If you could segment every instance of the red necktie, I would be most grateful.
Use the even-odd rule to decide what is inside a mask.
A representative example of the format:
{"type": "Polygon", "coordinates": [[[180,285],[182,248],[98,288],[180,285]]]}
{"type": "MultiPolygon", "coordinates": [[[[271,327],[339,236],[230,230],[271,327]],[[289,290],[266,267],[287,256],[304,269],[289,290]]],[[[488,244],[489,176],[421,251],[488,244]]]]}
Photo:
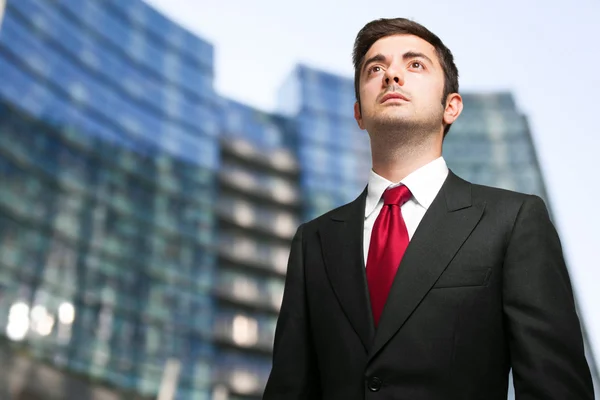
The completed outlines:
{"type": "Polygon", "coordinates": [[[375,325],[377,326],[397,270],[409,242],[409,237],[400,207],[411,198],[411,193],[406,186],[402,185],[397,187],[386,190],[383,194],[384,205],[374,224],[371,237],[366,268],[366,273],[375,325]]]}

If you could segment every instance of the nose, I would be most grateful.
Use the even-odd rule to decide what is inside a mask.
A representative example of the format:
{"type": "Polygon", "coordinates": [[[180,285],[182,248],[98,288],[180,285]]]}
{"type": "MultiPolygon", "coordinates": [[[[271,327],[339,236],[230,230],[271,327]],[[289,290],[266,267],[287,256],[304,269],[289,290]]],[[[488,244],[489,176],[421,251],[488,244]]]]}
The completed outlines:
{"type": "Polygon", "coordinates": [[[402,73],[396,68],[391,68],[391,67],[386,70],[385,77],[385,82],[386,86],[387,86],[391,85],[393,81],[394,82],[398,85],[402,86],[404,83],[404,77],[402,73]]]}

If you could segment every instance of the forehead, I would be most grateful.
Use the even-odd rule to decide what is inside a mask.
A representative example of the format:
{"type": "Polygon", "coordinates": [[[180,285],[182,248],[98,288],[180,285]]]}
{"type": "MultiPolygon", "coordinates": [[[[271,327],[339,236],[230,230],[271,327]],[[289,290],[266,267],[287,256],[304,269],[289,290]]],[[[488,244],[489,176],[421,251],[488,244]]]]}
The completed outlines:
{"type": "Polygon", "coordinates": [[[439,64],[439,62],[435,48],[433,45],[421,38],[413,35],[405,34],[398,34],[385,37],[378,40],[373,44],[367,52],[364,58],[365,60],[377,54],[382,54],[389,57],[397,55],[402,55],[408,51],[415,52],[419,52],[427,55],[430,59],[439,64]]]}

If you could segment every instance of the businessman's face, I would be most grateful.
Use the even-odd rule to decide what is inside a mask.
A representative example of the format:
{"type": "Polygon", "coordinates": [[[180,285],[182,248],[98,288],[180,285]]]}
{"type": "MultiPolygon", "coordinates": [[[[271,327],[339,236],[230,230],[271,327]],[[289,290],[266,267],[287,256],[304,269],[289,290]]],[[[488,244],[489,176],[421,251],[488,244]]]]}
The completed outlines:
{"type": "Polygon", "coordinates": [[[422,129],[443,131],[444,107],[442,100],[444,85],[444,74],[434,47],[426,41],[413,35],[394,35],[380,39],[374,43],[366,54],[361,70],[359,90],[360,96],[360,106],[355,104],[355,116],[360,127],[370,132],[380,129],[422,129]]]}

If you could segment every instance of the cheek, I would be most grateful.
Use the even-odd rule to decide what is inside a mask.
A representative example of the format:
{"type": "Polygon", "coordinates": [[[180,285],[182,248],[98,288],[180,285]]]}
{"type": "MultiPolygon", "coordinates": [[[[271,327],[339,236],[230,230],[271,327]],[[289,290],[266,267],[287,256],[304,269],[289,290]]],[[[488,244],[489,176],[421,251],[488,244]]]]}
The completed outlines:
{"type": "Polygon", "coordinates": [[[442,81],[437,81],[435,82],[430,84],[429,93],[431,93],[431,98],[435,100],[437,102],[441,104],[442,96],[443,98],[444,86],[444,82],[442,81]]]}
{"type": "Polygon", "coordinates": [[[361,100],[365,100],[362,102],[370,104],[374,102],[377,98],[379,94],[379,87],[375,82],[371,81],[366,84],[363,87],[360,93],[361,95],[361,100]]]}
{"type": "Polygon", "coordinates": [[[371,91],[368,84],[364,84],[361,88],[360,92],[361,98],[362,99],[366,99],[370,98],[370,93],[371,91]]]}
{"type": "Polygon", "coordinates": [[[425,84],[419,89],[420,95],[415,96],[415,103],[429,108],[441,106],[441,101],[443,92],[443,88],[438,87],[438,85],[430,84],[425,84]]]}

